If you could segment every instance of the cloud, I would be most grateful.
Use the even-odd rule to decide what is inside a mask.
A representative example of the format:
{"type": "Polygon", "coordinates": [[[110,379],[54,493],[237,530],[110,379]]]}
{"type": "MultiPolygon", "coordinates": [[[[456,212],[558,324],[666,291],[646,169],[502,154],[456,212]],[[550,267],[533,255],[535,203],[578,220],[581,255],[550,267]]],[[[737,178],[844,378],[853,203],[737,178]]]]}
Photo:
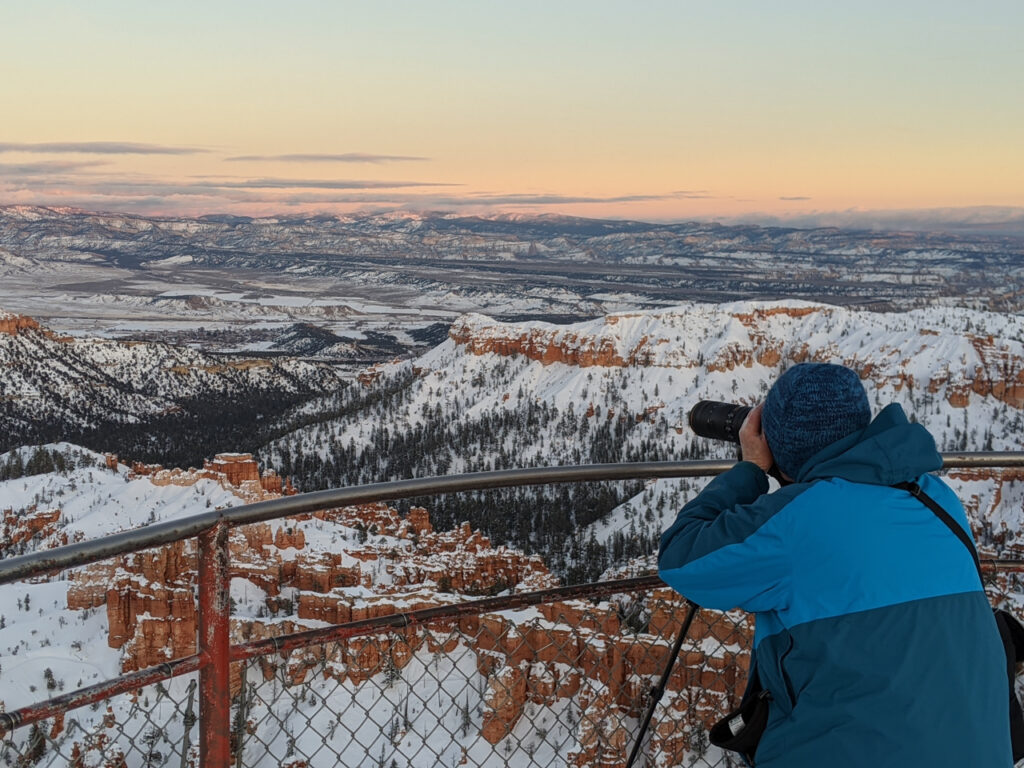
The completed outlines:
{"type": "Polygon", "coordinates": [[[780,196],[778,199],[782,201],[807,201],[813,198],[806,196],[780,196]]]}
{"type": "Polygon", "coordinates": [[[643,194],[612,196],[574,196],[554,194],[537,194],[514,193],[499,195],[477,195],[460,198],[448,198],[441,201],[445,204],[454,205],[552,205],[575,204],[636,202],[671,199],[677,195],[653,194],[643,194]]]}
{"type": "Polygon", "coordinates": [[[129,205],[133,210],[146,209],[158,213],[172,213],[186,207],[194,211],[202,203],[208,212],[226,205],[259,204],[289,206],[363,205],[401,207],[412,210],[509,207],[641,202],[655,200],[672,199],[673,195],[574,196],[570,195],[521,193],[461,195],[402,192],[406,188],[456,186],[427,182],[401,182],[370,180],[337,180],[333,181],[281,178],[238,180],[211,179],[182,182],[146,179],[30,175],[19,179],[0,178],[0,189],[7,187],[7,194],[16,193],[20,201],[47,204],[111,207],[129,205]]]}
{"type": "Polygon", "coordinates": [[[748,223],[805,228],[831,227],[883,231],[907,231],[1024,236],[1024,207],[1010,206],[966,206],[925,209],[918,209],[815,211],[790,215],[752,214],[716,219],[724,223],[748,223]]]}
{"type": "Polygon", "coordinates": [[[426,161],[431,158],[416,156],[371,154],[363,153],[342,153],[340,154],[291,154],[269,155],[251,155],[235,156],[224,159],[229,162],[255,161],[276,162],[295,162],[316,163],[327,162],[380,164],[394,162],[426,161]]]}
{"type": "Polygon", "coordinates": [[[57,174],[80,170],[85,168],[108,165],[109,161],[100,161],[49,161],[22,163],[0,163],[0,176],[36,176],[57,174]]]}
{"type": "Polygon", "coordinates": [[[231,197],[230,192],[236,190],[289,190],[302,189],[332,191],[348,191],[426,187],[459,186],[454,184],[427,182],[371,180],[328,180],[281,178],[240,179],[224,180],[219,179],[177,182],[158,179],[106,178],[96,176],[62,177],[40,173],[30,173],[19,176],[13,174],[8,178],[0,177],[0,182],[15,190],[45,190],[56,187],[63,193],[77,192],[81,194],[105,196],[140,195],[231,197]]]}
{"type": "Polygon", "coordinates": [[[430,182],[368,180],[329,180],[307,179],[273,178],[260,178],[241,181],[227,181],[210,183],[211,186],[233,189],[279,189],[300,188],[333,190],[374,189],[420,187],[461,186],[457,184],[430,182]]]}
{"type": "Polygon", "coordinates": [[[708,190],[677,190],[672,193],[672,197],[687,199],[708,199],[714,197],[708,193],[708,190]]]}
{"type": "Polygon", "coordinates": [[[46,162],[0,164],[0,198],[28,204],[64,205],[107,210],[117,207],[163,215],[205,213],[230,210],[243,210],[247,204],[268,212],[273,206],[329,209],[333,206],[389,207],[410,210],[479,210],[537,208],[596,204],[625,204],[678,199],[684,195],[703,196],[703,191],[680,191],[659,194],[577,195],[550,193],[485,192],[466,195],[455,191],[462,184],[446,182],[372,179],[319,179],[270,176],[254,178],[239,176],[205,175],[178,179],[121,173],[90,173],[77,171],[105,161],[50,161],[46,162]]]}
{"type": "Polygon", "coordinates": [[[0,142],[0,153],[15,152],[45,154],[75,153],[112,155],[129,154],[156,155],[181,155],[205,153],[205,149],[130,142],[63,142],[29,143],[0,142]]]}

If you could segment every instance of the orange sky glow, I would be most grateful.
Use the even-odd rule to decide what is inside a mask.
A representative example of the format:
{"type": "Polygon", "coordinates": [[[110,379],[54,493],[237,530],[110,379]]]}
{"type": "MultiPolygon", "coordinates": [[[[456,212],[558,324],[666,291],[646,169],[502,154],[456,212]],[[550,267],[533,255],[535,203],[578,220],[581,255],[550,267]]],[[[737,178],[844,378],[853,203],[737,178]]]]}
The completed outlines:
{"type": "Polygon", "coordinates": [[[1024,205],[1024,100],[1017,97],[1024,60],[1024,7],[1018,2],[862,4],[847,8],[795,0],[704,5],[673,2],[468,3],[338,2],[177,4],[173,7],[110,1],[93,4],[48,1],[5,10],[5,44],[0,47],[4,120],[0,128],[0,204],[41,204],[174,215],[420,210],[537,212],[654,220],[812,217],[833,212],[973,209],[995,216],[1019,216],[1024,205]]]}

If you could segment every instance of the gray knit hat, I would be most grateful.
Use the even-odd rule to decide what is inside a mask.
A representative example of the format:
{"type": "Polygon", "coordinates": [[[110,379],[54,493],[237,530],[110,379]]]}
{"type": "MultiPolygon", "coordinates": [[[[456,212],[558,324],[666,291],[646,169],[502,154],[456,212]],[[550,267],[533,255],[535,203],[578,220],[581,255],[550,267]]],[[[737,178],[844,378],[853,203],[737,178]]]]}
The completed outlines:
{"type": "Polygon", "coordinates": [[[871,417],[866,393],[857,374],[844,366],[821,363],[803,363],[788,369],[775,383],[768,394],[762,414],[762,429],[778,468],[791,478],[797,479],[800,470],[809,458],[827,446],[867,426],[871,417]]]}

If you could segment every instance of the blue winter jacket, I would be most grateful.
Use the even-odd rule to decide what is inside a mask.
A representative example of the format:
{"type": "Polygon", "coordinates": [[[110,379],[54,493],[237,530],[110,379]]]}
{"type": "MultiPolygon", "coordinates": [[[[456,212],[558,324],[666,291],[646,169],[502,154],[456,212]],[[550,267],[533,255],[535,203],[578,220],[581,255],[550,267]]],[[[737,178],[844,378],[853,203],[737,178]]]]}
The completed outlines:
{"type": "Polygon", "coordinates": [[[927,473],[942,466],[932,437],[922,426],[909,423],[899,405],[889,405],[865,429],[825,448],[802,467],[794,483],[769,494],[766,474],[753,463],[742,462],[714,480],[684,508],[660,540],[659,567],[662,580],[705,608],[755,611],[754,659],[763,685],[771,694],[770,721],[756,753],[757,768],[924,768],[1008,768],[1012,766],[1005,657],[996,625],[970,553],[926,505],[891,484],[915,480],[969,532],[966,515],[956,496],[943,482],[927,473]]]}

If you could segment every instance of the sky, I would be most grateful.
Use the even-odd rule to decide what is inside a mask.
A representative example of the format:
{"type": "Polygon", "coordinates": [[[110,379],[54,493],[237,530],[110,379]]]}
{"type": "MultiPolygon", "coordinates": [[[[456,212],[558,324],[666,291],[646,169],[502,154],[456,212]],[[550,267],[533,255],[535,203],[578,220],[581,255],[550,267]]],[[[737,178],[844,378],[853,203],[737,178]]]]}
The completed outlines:
{"type": "Polygon", "coordinates": [[[106,0],[18,3],[0,0],[0,204],[40,204],[170,215],[221,213],[256,215],[383,210],[549,213],[652,220],[891,221],[1024,220],[1024,4],[1018,0],[860,0],[856,3],[786,0],[649,1],[571,0],[356,2],[184,0],[159,4],[106,0]]]}

